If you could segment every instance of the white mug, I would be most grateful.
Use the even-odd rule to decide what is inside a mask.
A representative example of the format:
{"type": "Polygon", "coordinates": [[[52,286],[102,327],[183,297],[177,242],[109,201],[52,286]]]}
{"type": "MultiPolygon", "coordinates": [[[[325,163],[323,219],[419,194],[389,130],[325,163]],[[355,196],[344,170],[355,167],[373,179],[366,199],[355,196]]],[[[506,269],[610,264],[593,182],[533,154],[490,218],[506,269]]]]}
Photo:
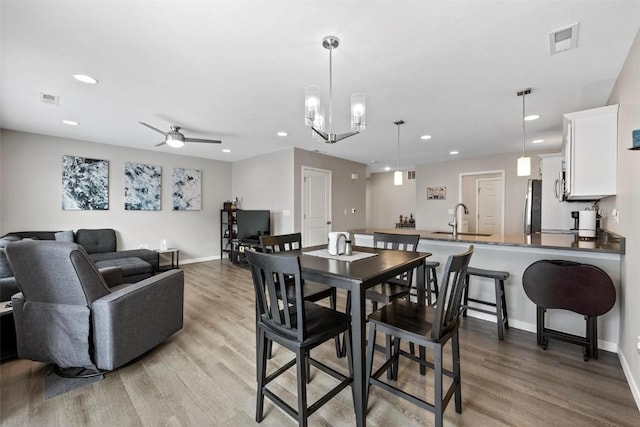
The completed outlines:
{"type": "Polygon", "coordinates": [[[160,250],[167,250],[167,241],[165,239],[161,239],[160,242],[160,250]]]}

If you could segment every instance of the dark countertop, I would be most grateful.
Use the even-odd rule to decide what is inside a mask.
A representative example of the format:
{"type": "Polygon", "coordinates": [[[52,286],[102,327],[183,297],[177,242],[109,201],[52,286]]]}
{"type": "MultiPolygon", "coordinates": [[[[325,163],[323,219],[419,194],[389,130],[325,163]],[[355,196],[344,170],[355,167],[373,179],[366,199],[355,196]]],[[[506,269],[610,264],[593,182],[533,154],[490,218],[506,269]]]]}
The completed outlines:
{"type": "Polygon", "coordinates": [[[350,230],[350,233],[371,235],[375,232],[380,232],[402,234],[419,234],[421,239],[429,240],[509,246],[551,249],[586,251],[621,254],[625,254],[625,238],[605,230],[599,230],[596,239],[590,240],[583,240],[574,232],[548,232],[536,233],[530,236],[520,235],[508,235],[496,234],[487,236],[467,235],[459,233],[455,240],[451,234],[444,234],[431,231],[408,229],[375,229],[362,229],[350,230]]]}

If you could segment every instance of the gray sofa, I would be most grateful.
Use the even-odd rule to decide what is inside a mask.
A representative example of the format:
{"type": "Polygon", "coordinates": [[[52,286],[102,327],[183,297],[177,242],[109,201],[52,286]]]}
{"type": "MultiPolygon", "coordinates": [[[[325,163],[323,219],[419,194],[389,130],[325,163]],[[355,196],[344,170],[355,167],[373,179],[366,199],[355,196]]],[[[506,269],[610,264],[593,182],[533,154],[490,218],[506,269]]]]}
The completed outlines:
{"type": "Polygon", "coordinates": [[[19,291],[14,275],[6,259],[5,248],[7,244],[25,239],[42,240],[54,240],[77,243],[82,246],[99,269],[103,269],[111,267],[117,267],[121,269],[123,283],[134,283],[152,276],[159,271],[159,262],[157,252],[146,249],[140,249],[117,251],[116,231],[112,229],[79,229],[74,233],[70,231],[33,231],[11,232],[0,238],[0,301],[10,300],[11,296],[19,291]]]}

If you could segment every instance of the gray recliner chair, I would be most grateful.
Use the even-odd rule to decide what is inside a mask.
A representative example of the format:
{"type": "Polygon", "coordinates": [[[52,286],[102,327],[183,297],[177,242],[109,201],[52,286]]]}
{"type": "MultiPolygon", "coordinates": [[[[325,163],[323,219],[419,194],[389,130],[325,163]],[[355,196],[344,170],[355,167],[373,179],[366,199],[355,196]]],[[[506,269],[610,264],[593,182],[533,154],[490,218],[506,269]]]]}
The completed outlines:
{"type": "Polygon", "coordinates": [[[18,357],[53,364],[60,368],[82,368],[93,371],[100,370],[108,371],[113,370],[142,355],[182,328],[183,320],[184,276],[181,270],[171,270],[136,283],[110,288],[84,249],[79,244],[53,241],[21,241],[7,245],[5,251],[21,292],[12,297],[13,311],[16,329],[18,357]]]}

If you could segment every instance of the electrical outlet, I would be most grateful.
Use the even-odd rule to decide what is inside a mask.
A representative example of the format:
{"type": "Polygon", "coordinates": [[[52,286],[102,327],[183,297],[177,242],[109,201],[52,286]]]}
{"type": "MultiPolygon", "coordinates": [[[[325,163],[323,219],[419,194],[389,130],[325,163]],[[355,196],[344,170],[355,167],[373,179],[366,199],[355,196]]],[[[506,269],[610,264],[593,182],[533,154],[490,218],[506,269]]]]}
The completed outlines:
{"type": "Polygon", "coordinates": [[[640,336],[638,336],[637,351],[637,352],[640,356],[640,336]]]}
{"type": "Polygon", "coordinates": [[[615,208],[611,210],[611,216],[614,220],[614,221],[617,225],[619,222],[619,210],[615,208]]]}
{"type": "Polygon", "coordinates": [[[346,209],[344,209],[344,215],[347,215],[348,214],[348,210],[346,209]]]}

